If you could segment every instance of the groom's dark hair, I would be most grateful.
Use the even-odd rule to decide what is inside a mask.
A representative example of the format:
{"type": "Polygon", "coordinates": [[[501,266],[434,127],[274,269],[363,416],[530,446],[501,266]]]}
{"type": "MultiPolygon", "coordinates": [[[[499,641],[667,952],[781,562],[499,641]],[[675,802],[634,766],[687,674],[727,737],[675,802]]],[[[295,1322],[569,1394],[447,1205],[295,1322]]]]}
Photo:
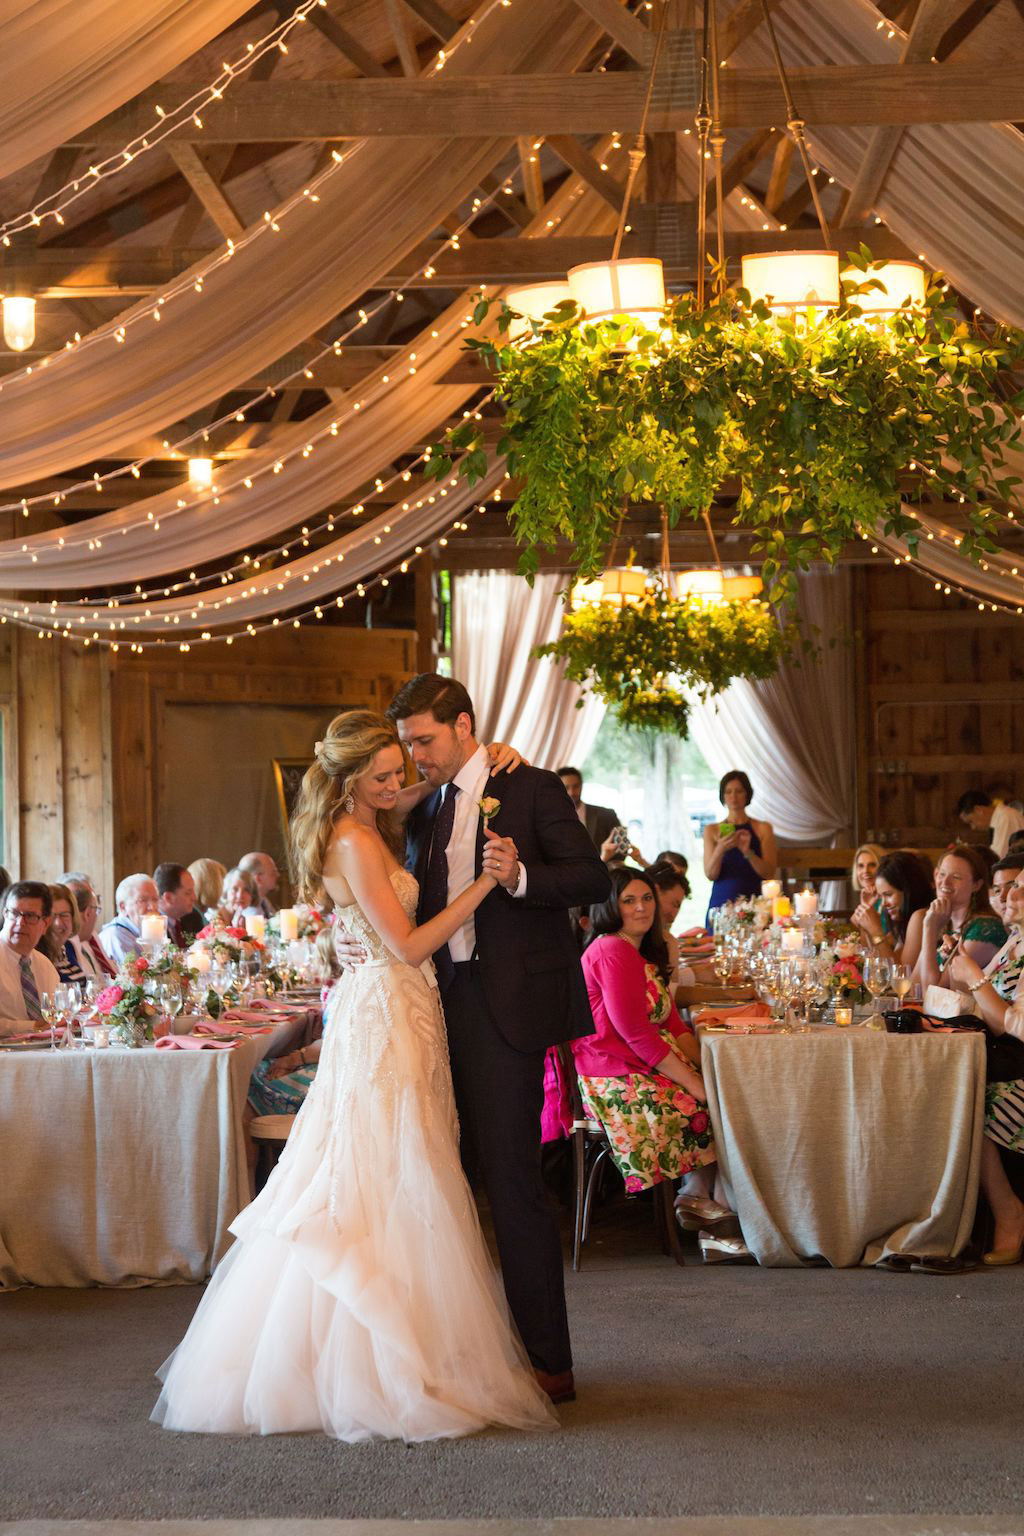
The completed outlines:
{"type": "Polygon", "coordinates": [[[475,712],[466,687],[456,680],[436,674],[419,674],[403,685],[386,711],[387,717],[397,722],[416,714],[431,712],[438,723],[453,724],[460,714],[468,714],[472,730],[475,734],[475,712]]]}

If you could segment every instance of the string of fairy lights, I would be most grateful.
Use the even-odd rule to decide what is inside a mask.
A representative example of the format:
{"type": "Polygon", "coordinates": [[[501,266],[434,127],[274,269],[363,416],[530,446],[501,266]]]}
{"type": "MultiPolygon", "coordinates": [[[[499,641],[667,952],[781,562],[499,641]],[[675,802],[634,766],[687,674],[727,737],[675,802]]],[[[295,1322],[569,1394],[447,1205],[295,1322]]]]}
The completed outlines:
{"type": "MultiPolygon", "coordinates": [[[[150,315],[159,322],[161,311],[171,299],[190,287],[202,291],[203,277],[227,260],[250,239],[270,233],[279,233],[282,219],[299,204],[309,199],[314,203],[319,202],[318,189],[329,176],[336,174],[340,165],[362,145],[356,144],[343,155],[340,151],[333,151],[331,163],[301,191],[286,201],[272,215],[269,211],[237,241],[227,241],[223,250],[212,257],[206,267],[193,269],[134,318],[136,322],[150,315]]],[[[248,399],[240,409],[227,412],[217,421],[209,423],[172,443],[165,440],[164,449],[177,452],[199,441],[208,443],[213,433],[231,422],[242,422],[254,407],[300,379],[315,381],[315,371],[318,363],[331,354],[338,355],[344,343],[387,305],[405,298],[400,288],[390,290],[369,309],[360,309],[357,321],[341,336],[324,345],[321,349],[271,386],[248,399]]],[[[249,489],[256,478],[269,473],[280,473],[285,463],[298,456],[307,457],[325,436],[336,435],[342,423],[335,418],[318,432],[268,463],[249,467],[236,485],[216,484],[208,497],[197,497],[190,503],[186,497],[178,497],[176,507],[160,514],[165,517],[205,501],[218,506],[222,496],[240,487],[249,489]]],[[[331,604],[322,602],[287,619],[277,616],[266,622],[251,624],[230,634],[203,631],[199,640],[177,641],[170,637],[128,642],[128,649],[139,652],[148,647],[172,645],[183,651],[188,651],[193,643],[208,643],[222,640],[229,645],[235,640],[287,624],[297,627],[310,618],[320,621],[331,604]]],[[[0,510],[21,510],[26,517],[33,505],[58,505],[76,491],[93,488],[99,491],[107,481],[128,475],[138,479],[143,469],[156,455],[119,466],[103,475],[94,475],[57,493],[47,492],[8,504],[0,510]]],[[[361,502],[353,507],[327,515],[321,521],[303,525],[300,536],[291,538],[278,549],[265,552],[262,557],[263,565],[277,557],[288,558],[292,544],[308,549],[311,538],[324,531],[331,532],[338,521],[345,516],[357,517],[365,511],[365,506],[361,502]]],[[[512,194],[512,172],[493,193],[474,199],[472,210],[457,232],[449,237],[430,261],[426,262],[405,281],[410,282],[420,275],[433,275],[430,269],[440,253],[450,248],[457,249],[460,235],[465,233],[483,208],[497,201],[501,194],[512,194]]],[[[249,568],[260,569],[261,562],[247,554],[223,570],[198,577],[191,573],[188,581],[176,582],[163,589],[164,597],[192,586],[198,590],[204,583],[226,585],[233,576],[249,568]]],[[[125,343],[130,316],[119,326],[103,327],[83,338],[76,333],[74,341],[67,342],[62,350],[19,372],[27,374],[58,360],[76,347],[104,339],[111,333],[119,344],[125,343]]],[[[479,24],[495,10],[508,7],[512,0],[493,0],[469,21],[461,34],[448,49],[440,49],[430,73],[443,69],[459,45],[471,41],[479,24]]],[[[115,636],[103,636],[99,630],[85,636],[72,630],[69,626],[54,622],[50,628],[38,627],[39,637],[77,639],[86,644],[106,645],[116,652],[122,643],[115,636]]],[[[336,606],[341,607],[345,599],[354,593],[361,598],[381,586],[386,587],[393,576],[408,569],[407,560],[397,560],[370,580],[361,581],[335,600],[336,606]]],[[[761,217],[763,229],[777,228],[784,231],[787,226],[775,220],[765,207],[747,190],[733,189],[741,206],[748,208],[752,215],[761,217]]],[[[386,480],[375,479],[375,492],[381,494],[401,481],[408,481],[416,468],[421,465],[426,455],[422,453],[402,470],[397,471],[386,480]]],[[[69,548],[84,544],[91,549],[102,547],[102,539],[84,534],[80,537],[60,538],[57,548],[69,548]]],[[[933,587],[947,595],[957,594],[975,600],[978,594],[953,582],[933,581],[933,587]]],[[[306,19],[310,11],[325,0],[306,0],[282,26],[294,27],[306,19]]],[[[250,67],[262,47],[264,52],[278,44],[270,40],[274,34],[270,33],[254,45],[249,45],[248,62],[244,67],[250,67]]],[[[0,623],[12,622],[37,627],[38,619],[27,619],[12,609],[0,612],[0,623]]],[[[919,567],[907,553],[895,558],[895,564],[908,566],[925,579],[933,580],[923,563],[919,567]]],[[[1020,614],[1024,609],[1011,607],[1002,603],[978,603],[979,609],[1020,614]]],[[[160,528],[159,519],[150,511],[145,521],[133,526],[160,528]]],[[[620,150],[622,146],[618,134],[613,134],[609,145],[601,155],[620,150]]],[[[403,511],[422,507],[428,498],[402,504],[403,511]]],[[[134,598],[144,602],[153,595],[136,586],[134,598]]],[[[447,533],[462,531],[467,525],[457,518],[447,533]]],[[[119,605],[119,599],[107,599],[107,608],[116,609],[119,605]]],[[[359,411],[366,402],[352,402],[351,410],[359,411]]],[[[87,598],[76,600],[83,606],[96,606],[87,598]]],[[[201,602],[189,616],[194,620],[202,606],[201,602]]],[[[257,587],[252,587],[242,597],[255,595],[257,587]]],[[[162,114],[161,123],[170,122],[170,114],[162,114]]],[[[124,527],[117,530],[117,534],[126,534],[130,529],[124,527]]],[[[380,382],[385,388],[390,381],[387,375],[380,382]]],[[[130,163],[121,155],[121,168],[130,163]]],[[[383,533],[390,533],[389,525],[383,524],[383,533]]],[[[532,148],[538,149],[542,141],[537,139],[532,148]]],[[[597,67],[603,69],[608,53],[597,67]]],[[[6,382],[21,375],[7,375],[6,382]]],[[[470,322],[468,315],[462,323],[464,327],[470,322]]],[[[812,174],[819,174],[821,168],[816,166],[812,174]]],[[[443,546],[448,539],[442,538],[437,541],[443,546]]],[[[422,548],[416,545],[416,555],[422,553],[422,548]]],[[[481,512],[485,509],[482,503],[475,511],[481,512]]],[[[267,595],[269,588],[262,588],[263,595],[267,595]]],[[[831,185],[836,178],[829,176],[828,180],[831,185]]],[[[876,215],[875,222],[880,224],[882,219],[876,215]]],[[[500,499],[500,492],[495,491],[495,499],[500,499]]],[[[155,140],[153,145],[146,143],[145,148],[155,147],[155,140]]],[[[862,533],[862,538],[869,539],[870,535],[862,533]]],[[[241,65],[234,73],[243,72],[241,65]]],[[[213,604],[215,612],[220,604],[213,604]]],[[[111,622],[110,631],[116,627],[111,622]]],[[[486,402],[478,401],[478,407],[486,402]]],[[[1012,575],[1018,575],[1015,567],[1012,575]]]]}

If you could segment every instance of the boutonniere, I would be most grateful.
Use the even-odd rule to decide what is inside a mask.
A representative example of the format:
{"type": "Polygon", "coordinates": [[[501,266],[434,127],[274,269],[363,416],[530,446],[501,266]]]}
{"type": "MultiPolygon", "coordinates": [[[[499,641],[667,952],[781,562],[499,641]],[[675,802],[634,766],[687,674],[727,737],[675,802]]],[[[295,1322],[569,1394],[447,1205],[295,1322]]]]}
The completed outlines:
{"type": "Polygon", "coordinates": [[[486,827],[496,815],[500,809],[501,801],[494,797],[483,797],[478,802],[478,807],[486,827]]]}

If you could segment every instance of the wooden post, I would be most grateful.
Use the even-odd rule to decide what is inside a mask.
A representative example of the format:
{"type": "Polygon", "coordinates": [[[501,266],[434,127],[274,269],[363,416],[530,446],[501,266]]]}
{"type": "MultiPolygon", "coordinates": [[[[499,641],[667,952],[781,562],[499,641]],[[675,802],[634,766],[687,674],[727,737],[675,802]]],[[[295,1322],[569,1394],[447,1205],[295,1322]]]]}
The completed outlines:
{"type": "Polygon", "coordinates": [[[415,614],[417,645],[416,663],[418,672],[436,672],[438,652],[438,613],[435,586],[434,557],[428,549],[417,560],[415,570],[415,614]]]}

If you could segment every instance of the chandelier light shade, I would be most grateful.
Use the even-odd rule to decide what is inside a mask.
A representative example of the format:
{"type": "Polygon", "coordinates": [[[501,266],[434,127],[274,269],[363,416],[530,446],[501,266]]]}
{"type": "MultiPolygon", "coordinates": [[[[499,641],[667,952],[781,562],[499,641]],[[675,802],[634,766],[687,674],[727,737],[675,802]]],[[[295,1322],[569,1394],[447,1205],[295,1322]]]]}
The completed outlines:
{"type": "Polygon", "coordinates": [[[515,341],[531,334],[530,321],[542,322],[545,316],[557,307],[559,303],[569,300],[573,297],[567,281],[552,281],[508,290],[506,296],[507,305],[524,318],[512,321],[508,333],[509,339],[515,341]]]}
{"type": "Polygon", "coordinates": [[[603,595],[603,581],[599,578],[594,580],[575,582],[571,590],[570,603],[571,608],[575,611],[588,605],[601,602],[603,595]]]}
{"type": "Polygon", "coordinates": [[[205,489],[211,487],[213,480],[213,460],[209,458],[189,458],[188,463],[189,482],[194,489],[205,489]]]}
{"type": "Polygon", "coordinates": [[[724,577],[718,569],[682,571],[677,578],[677,588],[680,599],[692,598],[703,603],[714,603],[723,600],[724,577]]]}
{"type": "Polygon", "coordinates": [[[907,303],[916,306],[924,305],[926,290],[926,278],[924,270],[918,263],[910,261],[888,261],[865,272],[852,267],[843,270],[841,279],[861,284],[870,279],[884,283],[884,291],[877,289],[855,295],[853,301],[866,314],[881,314],[894,313],[907,303]]]}
{"type": "Polygon", "coordinates": [[[587,263],[571,268],[568,273],[568,283],[571,296],[590,320],[629,318],[651,327],[658,324],[666,303],[663,263],[659,260],[650,258],[630,258],[605,262],[587,263]]]}
{"type": "Polygon", "coordinates": [[[744,255],[741,260],[742,286],[748,290],[753,301],[764,300],[774,312],[797,312],[812,308],[833,309],[838,307],[840,300],[840,270],[838,253],[834,251],[781,251],[744,255]]]}
{"type": "Polygon", "coordinates": [[[8,295],[3,298],[3,334],[6,345],[13,351],[20,352],[29,348],[35,340],[36,329],[35,320],[35,298],[28,296],[8,295]]]}
{"type": "Polygon", "coordinates": [[[641,602],[646,593],[646,577],[643,570],[628,567],[620,569],[609,569],[602,575],[600,601],[618,607],[623,607],[641,602]]]}
{"type": "Polygon", "coordinates": [[[763,589],[763,583],[760,576],[732,576],[723,578],[722,585],[722,596],[727,601],[737,602],[748,601],[758,597],[763,589]]]}

